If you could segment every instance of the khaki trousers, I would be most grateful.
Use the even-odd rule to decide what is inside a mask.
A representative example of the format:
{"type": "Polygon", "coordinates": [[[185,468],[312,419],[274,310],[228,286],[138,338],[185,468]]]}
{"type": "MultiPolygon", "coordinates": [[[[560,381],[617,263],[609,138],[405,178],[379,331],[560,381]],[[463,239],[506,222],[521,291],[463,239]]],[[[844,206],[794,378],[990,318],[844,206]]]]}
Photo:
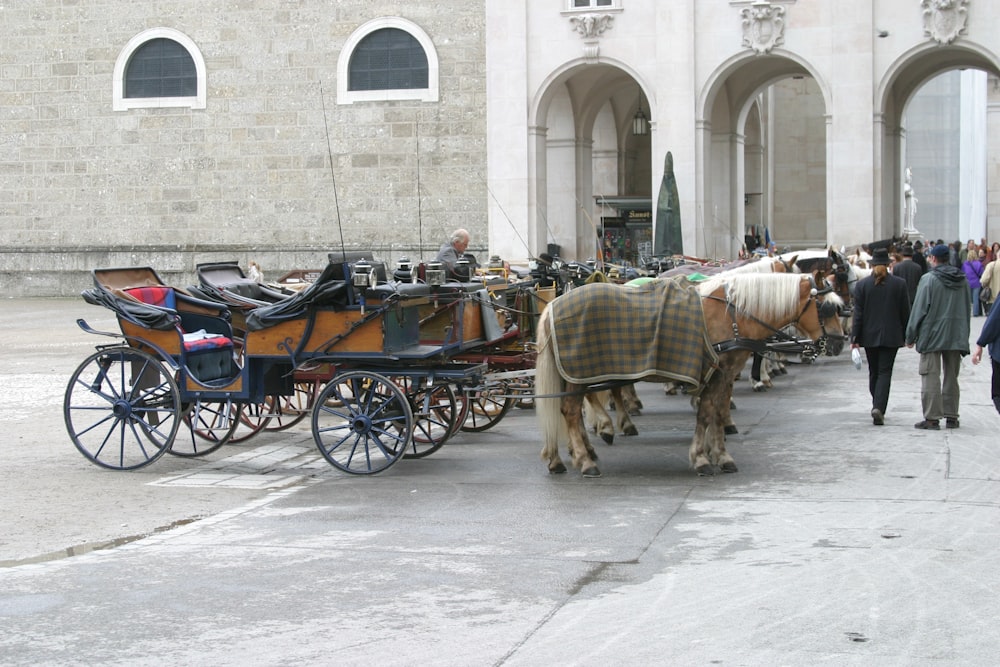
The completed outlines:
{"type": "Polygon", "coordinates": [[[942,419],[958,419],[960,392],[958,378],[961,362],[961,353],[956,351],[921,353],[919,363],[919,373],[921,377],[921,400],[924,419],[935,421],[942,419]]]}

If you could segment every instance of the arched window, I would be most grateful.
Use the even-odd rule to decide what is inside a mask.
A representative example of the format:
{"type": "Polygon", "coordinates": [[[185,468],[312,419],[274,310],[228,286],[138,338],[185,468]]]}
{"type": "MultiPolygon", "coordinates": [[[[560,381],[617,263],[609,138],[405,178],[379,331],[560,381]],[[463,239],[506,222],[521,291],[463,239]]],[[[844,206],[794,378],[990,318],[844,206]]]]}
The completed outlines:
{"type": "Polygon", "coordinates": [[[337,103],[344,104],[365,101],[403,100],[438,101],[438,61],[436,52],[428,35],[417,25],[404,19],[387,17],[370,21],[360,27],[348,38],[338,60],[338,88],[337,103]]]}
{"type": "Polygon", "coordinates": [[[168,107],[186,107],[201,109],[206,108],[206,88],[204,59],[192,40],[182,33],[168,28],[155,28],[134,36],[119,55],[115,65],[113,88],[113,109],[117,111],[133,108],[168,107]]]}
{"type": "Polygon", "coordinates": [[[193,60],[187,50],[177,42],[163,37],[146,41],[133,53],[126,67],[124,86],[124,97],[129,98],[190,97],[196,95],[197,85],[197,75],[193,60]]]}
{"type": "Polygon", "coordinates": [[[418,89],[427,88],[428,76],[427,57],[418,41],[411,34],[396,28],[383,28],[367,35],[361,40],[351,56],[349,68],[349,91],[367,90],[418,89]]]}

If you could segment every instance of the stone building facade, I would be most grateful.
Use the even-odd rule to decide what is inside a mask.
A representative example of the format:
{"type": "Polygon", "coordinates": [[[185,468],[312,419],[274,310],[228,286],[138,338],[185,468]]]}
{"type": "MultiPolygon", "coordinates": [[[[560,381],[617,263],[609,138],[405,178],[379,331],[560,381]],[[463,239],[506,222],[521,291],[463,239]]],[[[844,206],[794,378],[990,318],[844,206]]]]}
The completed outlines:
{"type": "Polygon", "coordinates": [[[272,0],[133,2],[126,0],[18,0],[0,7],[0,286],[8,293],[74,294],[87,287],[94,267],[151,265],[169,282],[188,284],[199,262],[256,259],[269,279],[294,268],[322,268],[330,251],[365,251],[386,259],[432,257],[453,228],[466,227],[474,234],[473,250],[484,252],[487,239],[485,26],[483,5],[449,0],[429,3],[376,0],[272,0]],[[367,32],[387,25],[412,32],[429,54],[432,81],[421,97],[350,95],[344,82],[344,44],[356,44],[367,32]],[[152,36],[181,40],[199,61],[199,95],[185,106],[129,105],[121,99],[121,69],[132,41],[152,36]]]}
{"type": "MultiPolygon", "coordinates": [[[[88,285],[92,267],[151,265],[170,283],[193,281],[198,262],[256,259],[270,280],[290,269],[321,267],[330,253],[363,251],[386,261],[430,259],[453,228],[469,228],[475,254],[523,259],[557,246],[564,257],[582,259],[612,248],[632,260],[650,249],[657,194],[669,152],[676,177],[684,254],[735,258],[748,228],[765,227],[791,246],[852,245],[892,235],[902,229],[907,105],[923,84],[945,71],[972,69],[987,72],[985,236],[1000,238],[1000,93],[1000,5],[984,0],[442,0],[432,3],[379,0],[268,0],[136,2],[125,0],[19,0],[0,6],[0,284],[8,293],[72,295],[88,285]],[[426,53],[429,81],[416,91],[357,91],[348,84],[352,56],[368,36],[383,28],[404,31],[426,53]],[[174,40],[192,55],[199,87],[184,99],[130,99],[122,83],[134,53],[153,37],[174,40]]],[[[916,192],[931,193],[935,184],[914,171],[916,192]]]]}

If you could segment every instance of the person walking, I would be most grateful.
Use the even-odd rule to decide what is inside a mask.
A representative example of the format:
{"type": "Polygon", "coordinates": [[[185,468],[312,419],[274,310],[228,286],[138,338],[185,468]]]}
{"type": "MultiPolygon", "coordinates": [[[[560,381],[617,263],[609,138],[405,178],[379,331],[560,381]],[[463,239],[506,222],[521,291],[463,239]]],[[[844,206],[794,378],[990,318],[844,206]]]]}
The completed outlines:
{"type": "Polygon", "coordinates": [[[975,348],[970,359],[974,365],[978,365],[982,358],[983,348],[987,347],[992,368],[991,397],[996,410],[1000,414],[1000,308],[994,308],[989,314],[977,339],[975,348]]]}
{"type": "Polygon", "coordinates": [[[1000,292],[1000,270],[996,259],[987,263],[981,278],[981,290],[980,294],[983,305],[984,313],[988,316],[992,310],[993,304],[1000,292]]]}
{"type": "MultiPolygon", "coordinates": [[[[910,301],[905,280],[889,273],[888,268],[890,261],[887,249],[876,249],[873,254],[871,262],[873,269],[872,274],[859,281],[855,288],[851,342],[852,348],[864,347],[868,365],[869,389],[872,399],[871,417],[874,425],[883,426],[889,397],[893,369],[898,350],[905,342],[905,332],[910,312],[910,301]]],[[[919,267],[910,262],[918,272],[919,267]]]]}
{"type": "Polygon", "coordinates": [[[984,270],[984,264],[979,256],[980,250],[973,248],[968,250],[968,259],[964,260],[962,264],[962,269],[970,286],[971,294],[971,301],[972,313],[974,317],[978,317],[982,314],[980,302],[981,280],[984,270]]]}
{"type": "Polygon", "coordinates": [[[918,284],[924,272],[923,268],[914,260],[914,247],[908,243],[902,247],[901,252],[903,259],[892,267],[892,271],[893,275],[901,278],[905,281],[907,288],[908,300],[911,305],[915,296],[918,284]]]}
{"type": "Polygon", "coordinates": [[[906,328],[905,339],[907,347],[916,349],[920,353],[919,372],[921,379],[921,402],[924,419],[914,425],[916,429],[939,430],[942,416],[948,428],[958,428],[960,391],[958,381],[961,357],[970,354],[969,345],[971,309],[971,290],[963,272],[949,263],[949,247],[943,244],[933,246],[928,255],[929,272],[921,278],[906,328]]]}

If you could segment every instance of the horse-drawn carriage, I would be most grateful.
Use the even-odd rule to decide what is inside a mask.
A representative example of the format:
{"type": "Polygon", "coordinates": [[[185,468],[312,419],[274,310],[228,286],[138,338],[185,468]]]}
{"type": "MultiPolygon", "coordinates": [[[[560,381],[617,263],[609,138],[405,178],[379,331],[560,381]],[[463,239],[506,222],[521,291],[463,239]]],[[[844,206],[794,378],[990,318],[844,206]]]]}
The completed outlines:
{"type": "MultiPolygon", "coordinates": [[[[347,473],[369,474],[383,471],[405,455],[422,456],[438,448],[457,428],[462,410],[457,396],[480,384],[488,365],[458,357],[503,336],[491,298],[462,285],[379,284],[375,267],[331,261],[319,277],[302,290],[288,295],[185,289],[165,285],[151,267],[94,270],[94,287],[84,293],[84,300],[113,310],[121,332],[96,332],[82,319],[77,322],[86,331],[111,337],[115,342],[100,346],[73,373],[65,394],[64,411],[68,433],[85,457],[103,467],[126,470],[148,465],[166,453],[187,456],[205,455],[230,441],[251,406],[272,417],[276,406],[297,396],[307,379],[313,388],[298,414],[309,413],[314,442],[328,462],[347,473]]],[[[234,284],[245,277],[233,274],[234,284]]]]}

